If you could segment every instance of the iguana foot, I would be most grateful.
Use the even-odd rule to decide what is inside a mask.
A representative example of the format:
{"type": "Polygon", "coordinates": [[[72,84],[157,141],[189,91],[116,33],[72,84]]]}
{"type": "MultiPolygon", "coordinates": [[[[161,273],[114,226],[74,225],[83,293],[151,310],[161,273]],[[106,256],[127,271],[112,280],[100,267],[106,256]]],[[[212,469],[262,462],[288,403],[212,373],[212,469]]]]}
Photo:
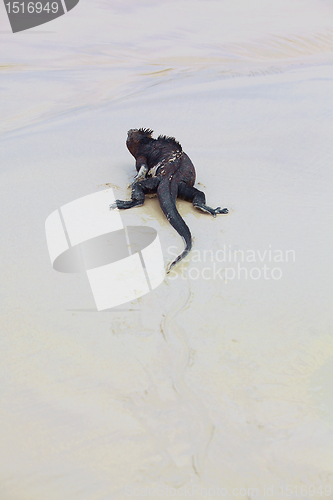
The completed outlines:
{"type": "Polygon", "coordinates": [[[217,214],[226,214],[229,212],[227,208],[224,208],[218,207],[215,209],[212,208],[206,205],[200,204],[194,204],[194,207],[199,209],[205,212],[209,213],[215,217],[213,218],[215,218],[217,214]]]}
{"type": "Polygon", "coordinates": [[[136,185],[134,184],[136,184],[141,181],[145,179],[145,176],[143,175],[136,175],[134,178],[133,182],[127,187],[132,188],[136,185]]]}
{"type": "Polygon", "coordinates": [[[228,214],[229,212],[230,211],[226,208],[217,207],[214,211],[215,213],[215,215],[220,214],[228,214]]]}
{"type": "Polygon", "coordinates": [[[110,210],[112,210],[116,208],[120,209],[120,210],[133,208],[133,207],[142,205],[143,204],[141,201],[131,200],[126,200],[124,201],[120,200],[116,200],[113,204],[109,205],[110,210]]]}

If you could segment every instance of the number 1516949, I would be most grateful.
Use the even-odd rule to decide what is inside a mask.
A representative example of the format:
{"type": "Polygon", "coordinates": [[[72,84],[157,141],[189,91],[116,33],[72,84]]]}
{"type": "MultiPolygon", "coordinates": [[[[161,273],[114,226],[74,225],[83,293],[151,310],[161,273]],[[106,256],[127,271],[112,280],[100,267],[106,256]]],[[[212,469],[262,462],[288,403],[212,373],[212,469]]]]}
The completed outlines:
{"type": "Polygon", "coordinates": [[[58,2],[48,2],[44,5],[41,1],[34,2],[32,1],[28,3],[24,2],[20,3],[19,1],[10,2],[6,3],[6,6],[8,14],[34,14],[32,13],[42,14],[40,13],[47,14],[52,13],[54,14],[58,12],[58,2]]]}

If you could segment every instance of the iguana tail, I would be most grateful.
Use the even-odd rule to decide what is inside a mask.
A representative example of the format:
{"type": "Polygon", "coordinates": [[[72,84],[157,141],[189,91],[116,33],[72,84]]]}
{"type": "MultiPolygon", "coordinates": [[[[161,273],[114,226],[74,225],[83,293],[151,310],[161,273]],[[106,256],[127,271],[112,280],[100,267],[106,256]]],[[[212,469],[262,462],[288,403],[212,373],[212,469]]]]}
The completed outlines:
{"type": "Polygon", "coordinates": [[[189,229],[176,208],[176,202],[178,187],[176,181],[170,180],[166,177],[163,177],[157,189],[157,194],[161,208],[166,217],[175,230],[177,231],[182,238],[185,244],[185,249],[169,266],[167,272],[168,274],[173,267],[185,257],[190,251],[192,247],[192,237],[189,229]]]}

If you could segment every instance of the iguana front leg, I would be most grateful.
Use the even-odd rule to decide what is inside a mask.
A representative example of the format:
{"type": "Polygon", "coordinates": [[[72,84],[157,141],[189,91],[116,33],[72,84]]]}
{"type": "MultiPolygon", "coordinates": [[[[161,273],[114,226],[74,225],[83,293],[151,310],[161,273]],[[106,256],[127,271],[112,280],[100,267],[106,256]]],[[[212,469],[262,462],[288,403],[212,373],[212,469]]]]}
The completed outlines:
{"type": "Polygon", "coordinates": [[[138,172],[134,178],[134,179],[130,187],[133,187],[135,183],[141,181],[146,178],[146,174],[148,173],[148,167],[146,158],[143,156],[139,156],[136,160],[136,169],[138,172]]]}

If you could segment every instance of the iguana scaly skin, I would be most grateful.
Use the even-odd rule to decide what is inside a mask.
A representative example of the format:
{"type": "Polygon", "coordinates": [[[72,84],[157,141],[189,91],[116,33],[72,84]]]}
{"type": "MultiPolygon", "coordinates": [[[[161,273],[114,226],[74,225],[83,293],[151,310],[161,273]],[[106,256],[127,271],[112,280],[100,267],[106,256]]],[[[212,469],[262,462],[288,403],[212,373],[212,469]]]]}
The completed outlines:
{"type": "Polygon", "coordinates": [[[176,208],[176,197],[192,202],[195,207],[211,214],[215,217],[218,214],[228,214],[228,209],[218,207],[214,209],[206,205],[205,194],[194,187],[195,179],[195,169],[193,164],[178,142],[174,138],[160,135],[157,139],[152,138],[152,129],[129,129],[126,144],[128,149],[136,160],[136,166],[137,174],[132,185],[131,200],[125,201],[117,200],[109,208],[127,209],[137,206],[143,205],[146,194],[156,193],[162,210],[169,222],[184,240],[185,250],[169,265],[168,272],[189,253],[192,247],[192,237],[189,229],[176,208]]]}

